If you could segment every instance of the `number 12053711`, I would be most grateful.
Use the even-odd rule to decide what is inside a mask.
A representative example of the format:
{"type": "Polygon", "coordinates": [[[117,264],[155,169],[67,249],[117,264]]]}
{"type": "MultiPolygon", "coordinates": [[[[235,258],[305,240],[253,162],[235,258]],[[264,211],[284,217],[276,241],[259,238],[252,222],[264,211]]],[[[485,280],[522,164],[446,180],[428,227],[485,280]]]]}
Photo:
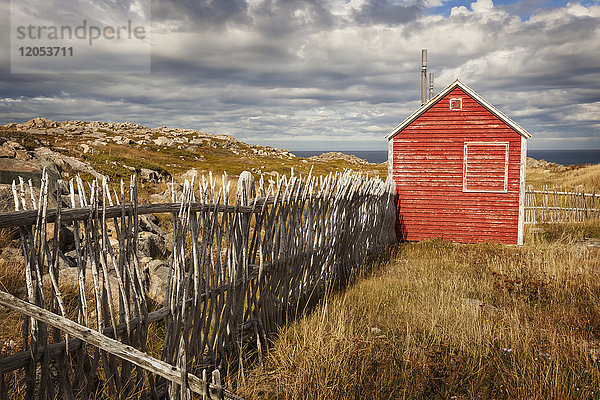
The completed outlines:
{"type": "Polygon", "coordinates": [[[19,47],[19,52],[20,56],[29,57],[56,57],[60,56],[65,57],[69,57],[73,56],[73,47],[64,47],[56,46],[52,47],[48,46],[44,46],[42,47],[19,47]]]}

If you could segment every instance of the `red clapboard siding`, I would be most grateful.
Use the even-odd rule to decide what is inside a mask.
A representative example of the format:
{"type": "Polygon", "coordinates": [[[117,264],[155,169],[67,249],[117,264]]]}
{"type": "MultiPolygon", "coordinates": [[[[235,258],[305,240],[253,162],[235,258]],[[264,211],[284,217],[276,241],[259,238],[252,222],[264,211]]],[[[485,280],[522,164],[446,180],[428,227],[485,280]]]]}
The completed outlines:
{"type": "Polygon", "coordinates": [[[392,138],[391,152],[392,174],[396,184],[398,214],[397,233],[400,238],[408,240],[421,240],[436,237],[462,242],[475,242],[492,241],[516,245],[518,240],[519,222],[519,199],[521,184],[521,146],[522,136],[459,87],[455,87],[436,103],[406,126],[392,138]],[[450,110],[450,99],[462,98],[462,111],[450,110]]]}

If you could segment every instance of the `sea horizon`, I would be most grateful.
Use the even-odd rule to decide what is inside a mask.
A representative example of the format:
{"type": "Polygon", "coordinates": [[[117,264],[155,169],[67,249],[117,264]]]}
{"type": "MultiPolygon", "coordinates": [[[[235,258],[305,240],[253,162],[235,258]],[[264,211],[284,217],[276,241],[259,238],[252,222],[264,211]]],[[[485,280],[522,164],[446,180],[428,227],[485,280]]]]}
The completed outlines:
{"type": "MultiPolygon", "coordinates": [[[[600,163],[600,149],[581,149],[577,150],[528,150],[527,156],[539,160],[543,160],[563,165],[592,164],[596,164],[600,163]]],[[[358,157],[366,160],[372,163],[382,163],[387,161],[387,150],[323,150],[319,151],[297,150],[298,151],[291,150],[289,151],[299,157],[306,158],[330,152],[338,152],[358,157]]]]}

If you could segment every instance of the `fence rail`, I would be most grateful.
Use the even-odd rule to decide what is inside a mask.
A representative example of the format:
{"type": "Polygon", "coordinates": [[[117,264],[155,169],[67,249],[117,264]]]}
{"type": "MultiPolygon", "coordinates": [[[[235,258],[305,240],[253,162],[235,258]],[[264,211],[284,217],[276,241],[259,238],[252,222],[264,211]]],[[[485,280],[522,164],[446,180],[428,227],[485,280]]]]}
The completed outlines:
{"type": "Polygon", "coordinates": [[[600,194],[591,193],[586,193],[583,188],[569,190],[565,188],[547,187],[541,190],[534,190],[530,184],[527,188],[525,198],[525,223],[532,223],[573,222],[580,222],[593,219],[600,219],[600,194]]]}
{"type": "Polygon", "coordinates": [[[111,397],[188,399],[193,391],[207,398],[237,398],[230,388],[223,388],[220,377],[232,377],[253,360],[261,360],[269,337],[335,284],[345,282],[364,257],[394,240],[394,184],[347,171],[322,177],[280,176],[266,184],[261,176],[257,189],[251,174],[243,172],[238,183],[235,202],[231,201],[229,180],[225,174],[219,186],[212,175],[197,182],[185,182],[181,194],[172,190],[172,203],[138,205],[136,180],[133,176],[127,189],[122,181],[119,193],[110,191],[107,182],[72,180],[64,197],[59,183],[55,209],[49,209],[48,178],[44,177],[38,197],[25,182],[13,186],[16,212],[0,214],[0,227],[19,227],[25,260],[25,302],[0,291],[0,304],[23,313],[22,351],[0,359],[1,391],[6,394],[10,387],[4,375],[23,370],[24,398],[90,398],[99,393],[111,397]],[[164,305],[151,313],[146,293],[145,273],[138,254],[139,214],[171,213],[173,243],[164,305]],[[73,231],[76,267],[75,300],[67,301],[68,284],[61,277],[60,259],[65,257],[59,245],[64,228],[73,231]],[[158,328],[163,330],[160,355],[148,355],[149,334],[158,328]],[[71,207],[62,206],[66,196],[71,207]]]}

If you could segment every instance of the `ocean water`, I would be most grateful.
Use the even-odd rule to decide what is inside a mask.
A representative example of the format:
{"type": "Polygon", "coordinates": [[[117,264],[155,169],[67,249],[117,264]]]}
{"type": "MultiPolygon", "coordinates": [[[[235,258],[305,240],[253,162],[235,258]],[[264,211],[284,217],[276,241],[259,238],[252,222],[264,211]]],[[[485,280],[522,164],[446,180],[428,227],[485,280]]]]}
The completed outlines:
{"type": "MultiPolygon", "coordinates": [[[[590,164],[596,164],[600,163],[600,149],[596,150],[589,150],[528,150],[527,156],[537,159],[542,159],[564,165],[581,164],[589,163],[590,164]]],[[[387,161],[387,151],[368,151],[346,150],[335,150],[342,153],[350,154],[366,160],[372,163],[381,163],[387,161]]],[[[298,157],[309,157],[321,154],[329,151],[290,151],[298,157]]]]}
{"type": "Polygon", "coordinates": [[[594,150],[528,150],[528,156],[537,159],[543,159],[547,161],[557,163],[562,165],[583,164],[589,163],[590,164],[596,164],[600,163],[600,149],[594,150]]]}

